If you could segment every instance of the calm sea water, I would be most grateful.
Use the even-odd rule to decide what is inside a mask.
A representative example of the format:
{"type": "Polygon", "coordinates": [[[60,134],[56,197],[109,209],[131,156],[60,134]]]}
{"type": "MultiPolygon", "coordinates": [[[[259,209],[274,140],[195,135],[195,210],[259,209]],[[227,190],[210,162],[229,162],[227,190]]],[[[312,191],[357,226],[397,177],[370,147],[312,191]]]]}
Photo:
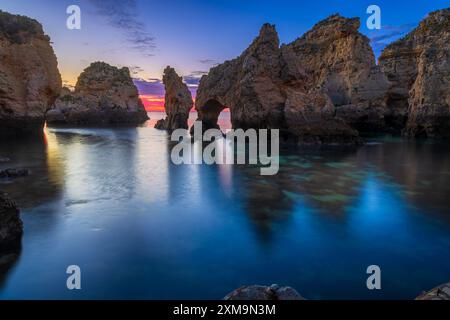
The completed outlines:
{"type": "Polygon", "coordinates": [[[102,298],[189,299],[220,299],[233,289],[246,284],[279,284],[292,286],[308,299],[413,298],[423,291],[450,280],[450,147],[446,144],[386,139],[374,141],[356,150],[282,151],[280,172],[275,176],[260,176],[258,167],[251,166],[172,165],[169,156],[170,146],[166,133],[153,128],[149,126],[135,129],[48,129],[44,141],[2,142],[0,155],[10,157],[12,162],[0,163],[1,167],[24,167],[32,170],[31,176],[10,181],[0,181],[0,187],[19,203],[25,227],[22,250],[19,258],[0,283],[0,298],[51,298],[74,299],[102,298]],[[366,287],[366,267],[373,264],[380,265],[382,273],[382,291],[369,291],[366,287]],[[82,272],[82,291],[66,290],[66,267],[73,264],[80,265],[82,272]]]}

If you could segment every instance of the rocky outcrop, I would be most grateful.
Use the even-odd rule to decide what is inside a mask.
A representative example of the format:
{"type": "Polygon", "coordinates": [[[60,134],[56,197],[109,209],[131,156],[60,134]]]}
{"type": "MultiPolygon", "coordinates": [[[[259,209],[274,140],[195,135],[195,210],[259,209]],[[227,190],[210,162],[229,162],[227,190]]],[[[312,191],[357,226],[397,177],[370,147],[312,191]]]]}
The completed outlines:
{"type": "Polygon", "coordinates": [[[57,59],[51,46],[49,37],[44,34],[41,24],[34,20],[24,16],[14,15],[0,11],[0,134],[25,134],[41,132],[44,125],[45,112],[51,107],[61,90],[62,82],[57,66],[57,59]]]}
{"type": "Polygon", "coordinates": [[[131,78],[129,69],[125,67],[120,69],[103,62],[94,62],[80,74],[73,92],[66,88],[63,89],[59,98],[55,101],[54,108],[47,112],[47,122],[51,125],[111,125],[128,124],[133,125],[141,123],[149,119],[140,98],[138,91],[131,78]]]}
{"type": "Polygon", "coordinates": [[[13,249],[20,247],[22,234],[23,234],[23,225],[19,215],[19,211],[16,206],[16,204],[12,201],[4,194],[0,192],[0,255],[5,252],[9,252],[12,248],[13,249]]]}
{"type": "Polygon", "coordinates": [[[343,120],[335,117],[336,109],[328,95],[321,92],[304,93],[291,90],[288,92],[284,110],[286,121],[286,126],[290,133],[294,134],[302,144],[359,144],[361,141],[357,131],[348,126],[343,120]]]}
{"type": "Polygon", "coordinates": [[[174,69],[169,66],[164,70],[163,81],[165,88],[165,105],[164,105],[167,117],[158,121],[154,127],[158,129],[165,129],[170,131],[181,128],[186,129],[188,128],[188,121],[189,113],[193,106],[193,102],[191,93],[181,77],[178,75],[174,69]]]}
{"type": "Polygon", "coordinates": [[[285,81],[296,86],[305,86],[308,92],[319,90],[328,95],[335,108],[336,117],[341,119],[360,132],[382,131],[384,127],[384,113],[386,109],[385,98],[389,83],[375,62],[375,58],[368,38],[359,32],[360,22],[359,18],[345,18],[339,15],[333,15],[315,25],[312,29],[290,44],[281,47],[283,68],[282,76],[285,81]]]}
{"type": "Polygon", "coordinates": [[[403,122],[407,120],[405,134],[414,137],[450,138],[450,9],[448,8],[430,13],[415,29],[403,38],[387,46],[380,56],[379,64],[393,85],[389,92],[388,103],[395,111],[397,122],[403,122]]]}
{"type": "Polygon", "coordinates": [[[220,112],[226,107],[230,108],[233,128],[277,128],[302,143],[359,143],[358,131],[363,132],[384,129],[385,98],[390,84],[375,63],[375,59],[367,37],[358,32],[360,23],[358,18],[349,19],[334,15],[315,25],[312,30],[290,44],[281,46],[274,26],[266,24],[262,27],[259,35],[247,49],[237,58],[212,68],[208,75],[202,77],[197,93],[196,108],[204,128],[217,128],[217,119],[220,112]]]}
{"type": "Polygon", "coordinates": [[[227,106],[231,111],[231,121],[234,128],[280,128],[283,120],[283,109],[286,98],[281,90],[280,71],[280,56],[278,35],[273,25],[266,24],[261,27],[259,35],[247,49],[237,58],[212,68],[207,76],[203,76],[200,82],[196,98],[196,106],[199,116],[199,120],[203,121],[203,128],[218,128],[217,121],[219,113],[227,106]]]}
{"type": "Polygon", "coordinates": [[[416,300],[450,300],[450,281],[449,283],[443,284],[429,291],[424,293],[416,298],[416,300]]]}
{"type": "Polygon", "coordinates": [[[248,286],[244,286],[237,289],[232,292],[225,297],[224,300],[305,300],[296,290],[290,287],[282,287],[278,285],[274,284],[270,286],[262,286],[256,285],[248,286]]]}

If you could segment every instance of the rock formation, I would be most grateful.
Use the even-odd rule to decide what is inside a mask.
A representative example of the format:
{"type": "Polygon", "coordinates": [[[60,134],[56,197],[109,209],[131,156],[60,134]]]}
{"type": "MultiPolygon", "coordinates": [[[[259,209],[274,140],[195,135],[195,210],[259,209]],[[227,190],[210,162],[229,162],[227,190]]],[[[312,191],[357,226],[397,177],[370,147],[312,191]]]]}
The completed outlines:
{"type": "Polygon", "coordinates": [[[420,22],[419,26],[403,38],[387,46],[380,57],[379,64],[393,85],[389,92],[388,104],[395,110],[397,122],[405,122],[407,117],[405,133],[413,137],[450,137],[450,9],[448,8],[430,13],[427,18],[420,22]]]}
{"type": "Polygon", "coordinates": [[[129,69],[125,67],[120,69],[103,62],[94,62],[80,74],[73,92],[66,88],[62,89],[60,97],[55,101],[54,108],[47,112],[47,123],[55,125],[61,124],[76,125],[104,125],[127,124],[133,125],[141,123],[147,120],[148,116],[140,99],[138,91],[131,78],[129,69]]]}
{"type": "Polygon", "coordinates": [[[4,194],[0,192],[0,254],[6,251],[20,247],[23,230],[23,225],[19,215],[19,211],[16,206],[16,204],[12,201],[4,194]]]}
{"type": "Polygon", "coordinates": [[[351,126],[361,132],[381,131],[384,126],[385,98],[389,83],[375,62],[375,58],[368,38],[359,32],[360,22],[359,18],[345,18],[339,15],[333,15],[315,25],[312,29],[290,44],[281,47],[283,66],[282,78],[298,86],[299,79],[306,79],[300,83],[306,87],[308,92],[319,90],[328,95],[335,108],[336,117],[342,119],[351,126]]]}
{"type": "Polygon", "coordinates": [[[415,300],[450,300],[450,281],[449,283],[443,284],[429,291],[424,293],[416,298],[415,300]]]}
{"type": "Polygon", "coordinates": [[[208,75],[202,77],[197,93],[196,108],[205,128],[217,127],[217,119],[220,112],[226,107],[230,108],[233,128],[278,128],[288,135],[293,136],[302,143],[359,143],[358,130],[363,132],[382,129],[384,125],[385,100],[389,83],[375,63],[375,59],[368,38],[358,32],[359,19],[346,19],[336,14],[315,25],[312,30],[290,44],[281,46],[274,25],[264,24],[258,36],[249,47],[237,58],[212,68],[208,75]]]}
{"type": "Polygon", "coordinates": [[[13,15],[0,10],[0,134],[24,134],[32,132],[41,132],[44,125],[45,112],[49,109],[59,94],[62,84],[61,77],[57,68],[57,60],[50,43],[49,37],[44,34],[42,26],[35,20],[19,15],[13,15]]]}
{"type": "Polygon", "coordinates": [[[274,284],[268,287],[266,286],[253,285],[251,286],[244,286],[237,289],[232,292],[225,297],[224,300],[305,300],[296,290],[290,287],[282,287],[278,285],[274,284]]]}
{"type": "Polygon", "coordinates": [[[281,84],[279,77],[280,71],[280,63],[279,40],[274,25],[265,24],[261,29],[259,35],[247,49],[237,58],[212,68],[207,76],[202,77],[197,91],[196,108],[199,114],[199,120],[203,121],[203,128],[218,128],[217,119],[220,113],[225,107],[229,107],[231,111],[231,121],[234,128],[280,128],[283,120],[283,109],[286,98],[280,88],[281,84]]]}
{"type": "Polygon", "coordinates": [[[193,106],[192,96],[186,84],[182,82],[182,77],[179,76],[174,69],[169,66],[164,70],[163,81],[165,88],[165,105],[164,105],[167,117],[158,121],[155,127],[159,129],[165,129],[170,131],[181,128],[186,129],[188,128],[188,121],[189,113],[193,106]]]}

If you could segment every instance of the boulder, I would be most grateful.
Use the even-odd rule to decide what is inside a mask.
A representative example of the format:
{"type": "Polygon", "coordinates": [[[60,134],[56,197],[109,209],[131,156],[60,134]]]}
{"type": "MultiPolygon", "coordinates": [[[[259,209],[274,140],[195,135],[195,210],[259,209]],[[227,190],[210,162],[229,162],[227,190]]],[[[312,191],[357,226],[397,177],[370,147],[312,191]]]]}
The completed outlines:
{"type": "Polygon", "coordinates": [[[165,88],[165,105],[164,105],[167,117],[158,121],[154,127],[158,129],[165,129],[170,131],[181,128],[184,129],[188,129],[188,121],[189,113],[193,106],[193,102],[191,93],[181,77],[179,76],[174,69],[169,66],[164,70],[163,81],[165,88]]]}
{"type": "Polygon", "coordinates": [[[15,249],[20,247],[22,234],[23,234],[23,224],[20,218],[19,211],[15,203],[9,199],[6,195],[0,192],[0,255],[5,252],[9,252],[11,249],[15,249]]]}
{"type": "Polygon", "coordinates": [[[379,64],[389,80],[393,83],[389,91],[388,104],[396,116],[397,122],[406,122],[405,134],[412,137],[450,138],[450,7],[430,13],[415,29],[404,37],[387,46],[382,53],[379,59],[379,64]]]}
{"type": "Polygon", "coordinates": [[[431,290],[427,292],[425,292],[416,298],[415,300],[450,300],[450,281],[449,283],[443,284],[439,286],[434,288],[431,290]]]}
{"type": "Polygon", "coordinates": [[[237,289],[225,296],[224,300],[305,300],[296,290],[290,287],[284,287],[274,284],[270,286],[251,285],[253,286],[244,286],[237,289]]]}
{"type": "Polygon", "coordinates": [[[41,24],[34,20],[24,16],[10,14],[6,12],[0,11],[0,135],[42,134],[46,112],[52,105],[60,92],[62,84],[61,77],[57,67],[57,59],[50,44],[50,38],[44,32],[41,24]]]}
{"type": "Polygon", "coordinates": [[[138,91],[131,78],[129,69],[125,67],[120,69],[103,62],[94,62],[80,74],[73,92],[66,88],[63,89],[53,108],[47,112],[47,122],[51,125],[78,125],[82,126],[87,125],[135,125],[145,122],[148,118],[146,111],[139,97],[138,91]]]}

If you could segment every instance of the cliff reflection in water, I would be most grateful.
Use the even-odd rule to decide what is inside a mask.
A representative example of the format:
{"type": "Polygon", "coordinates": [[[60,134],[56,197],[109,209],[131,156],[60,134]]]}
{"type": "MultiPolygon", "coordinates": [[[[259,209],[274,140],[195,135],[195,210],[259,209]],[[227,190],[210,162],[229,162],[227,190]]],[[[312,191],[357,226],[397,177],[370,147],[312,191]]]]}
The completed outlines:
{"type": "Polygon", "coordinates": [[[450,200],[445,197],[450,191],[448,164],[450,153],[445,145],[384,139],[370,143],[356,150],[283,150],[278,175],[261,177],[258,166],[230,165],[174,165],[169,158],[173,146],[165,132],[144,127],[135,129],[48,129],[46,141],[8,144],[0,147],[0,154],[12,158],[8,166],[30,168],[32,176],[2,183],[1,188],[20,204],[25,227],[22,256],[6,275],[0,298],[191,298],[221,298],[228,292],[244,284],[263,284],[278,283],[293,286],[306,298],[413,298],[426,289],[448,280],[450,267],[450,200]],[[75,293],[65,289],[65,267],[76,263],[83,269],[83,282],[89,290],[75,293]],[[379,264],[383,271],[383,292],[368,291],[365,286],[366,267],[371,264],[379,264]]]}

